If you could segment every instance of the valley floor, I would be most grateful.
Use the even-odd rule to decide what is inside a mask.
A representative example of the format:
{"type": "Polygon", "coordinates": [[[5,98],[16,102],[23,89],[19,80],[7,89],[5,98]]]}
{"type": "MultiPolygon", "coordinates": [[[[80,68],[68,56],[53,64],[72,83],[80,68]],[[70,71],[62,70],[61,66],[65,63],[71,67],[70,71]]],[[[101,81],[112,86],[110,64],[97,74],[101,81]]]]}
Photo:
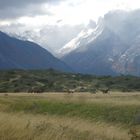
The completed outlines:
{"type": "Polygon", "coordinates": [[[85,93],[76,93],[72,94],[64,93],[48,93],[38,94],[16,93],[0,94],[0,140],[132,140],[139,140],[140,136],[140,93],[124,93],[114,92],[106,95],[99,93],[95,94],[85,93]]]}

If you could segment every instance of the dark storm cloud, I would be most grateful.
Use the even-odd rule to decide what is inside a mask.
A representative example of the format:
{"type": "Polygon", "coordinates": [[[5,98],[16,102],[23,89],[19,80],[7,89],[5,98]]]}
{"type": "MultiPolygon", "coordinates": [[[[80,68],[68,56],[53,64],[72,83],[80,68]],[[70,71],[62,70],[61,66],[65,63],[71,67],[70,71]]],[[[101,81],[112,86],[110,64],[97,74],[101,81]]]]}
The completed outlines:
{"type": "Polygon", "coordinates": [[[0,9],[3,9],[11,7],[16,7],[14,8],[18,7],[22,7],[27,6],[31,4],[40,4],[44,3],[53,4],[57,4],[62,1],[65,1],[63,0],[0,0],[0,9]]]}
{"type": "Polygon", "coordinates": [[[0,19],[12,19],[17,18],[23,16],[32,16],[32,17],[36,15],[41,15],[45,14],[50,15],[51,13],[49,11],[47,12],[48,11],[44,12],[40,7],[34,6],[29,6],[25,8],[12,8],[14,7],[4,9],[0,9],[0,19]]]}
{"type": "Polygon", "coordinates": [[[32,16],[45,14],[50,15],[52,14],[46,9],[44,12],[44,9],[41,8],[41,5],[46,4],[50,5],[54,5],[58,4],[62,1],[66,1],[64,0],[0,0],[0,19],[11,19],[23,16],[32,16]]]}

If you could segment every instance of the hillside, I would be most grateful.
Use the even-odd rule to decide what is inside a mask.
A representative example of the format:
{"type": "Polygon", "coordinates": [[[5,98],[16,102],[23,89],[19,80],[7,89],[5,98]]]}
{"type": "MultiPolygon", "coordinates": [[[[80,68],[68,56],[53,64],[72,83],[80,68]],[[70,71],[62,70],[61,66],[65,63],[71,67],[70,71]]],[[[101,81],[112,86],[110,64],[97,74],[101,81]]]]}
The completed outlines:
{"type": "Polygon", "coordinates": [[[58,59],[56,58],[50,53],[46,50],[44,49],[40,46],[32,42],[27,41],[23,41],[9,36],[6,34],[2,32],[0,32],[0,69],[47,69],[52,68],[58,70],[66,71],[70,71],[70,68],[64,63],[58,59]]]}
{"type": "Polygon", "coordinates": [[[32,70],[28,71],[20,70],[4,71],[0,71],[0,92],[52,92],[67,92],[70,90],[72,90],[76,92],[90,92],[94,93],[97,91],[102,91],[100,90],[109,88],[109,90],[116,91],[121,91],[125,92],[134,91],[140,91],[140,79],[139,77],[127,76],[120,76],[116,77],[106,76],[96,76],[90,75],[63,73],[64,72],[55,71],[52,69],[48,70],[32,70]]]}

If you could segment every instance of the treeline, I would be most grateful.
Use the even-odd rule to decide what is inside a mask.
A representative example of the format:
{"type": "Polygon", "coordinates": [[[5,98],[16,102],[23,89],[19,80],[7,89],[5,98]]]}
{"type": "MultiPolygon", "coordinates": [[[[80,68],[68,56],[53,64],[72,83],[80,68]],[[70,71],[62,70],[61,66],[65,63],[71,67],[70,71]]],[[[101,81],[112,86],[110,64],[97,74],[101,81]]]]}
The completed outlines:
{"type": "Polygon", "coordinates": [[[65,73],[53,70],[54,69],[51,69],[47,70],[18,70],[4,71],[0,71],[0,91],[1,93],[8,92],[67,92],[71,90],[77,92],[89,92],[94,93],[97,91],[105,90],[107,89],[113,91],[131,92],[132,91],[140,91],[140,77],[130,76],[129,75],[125,76],[123,75],[115,77],[109,76],[101,76],[87,75],[81,74],[65,73]]]}

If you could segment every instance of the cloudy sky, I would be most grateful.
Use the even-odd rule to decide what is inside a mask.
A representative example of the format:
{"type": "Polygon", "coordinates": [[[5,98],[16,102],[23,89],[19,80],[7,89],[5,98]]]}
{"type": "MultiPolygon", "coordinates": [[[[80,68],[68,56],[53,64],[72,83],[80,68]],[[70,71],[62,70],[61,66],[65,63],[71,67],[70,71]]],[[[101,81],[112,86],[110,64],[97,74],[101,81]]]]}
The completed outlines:
{"type": "Polygon", "coordinates": [[[138,0],[0,0],[0,30],[6,30],[6,29],[12,32],[19,32],[22,30],[31,30],[35,32],[36,32],[43,29],[44,27],[51,26],[55,27],[58,26],[62,28],[63,26],[66,27],[70,26],[70,30],[73,26],[80,26],[78,30],[75,33],[79,32],[81,25],[85,25],[88,24],[89,20],[92,20],[97,21],[100,16],[102,16],[109,11],[112,10],[116,9],[131,10],[140,8],[140,1],[138,0]]]}
{"type": "Polygon", "coordinates": [[[124,9],[129,10],[133,9],[140,8],[140,1],[138,0],[0,0],[0,24],[9,24],[13,22],[14,23],[26,24],[34,26],[40,26],[48,24],[74,24],[87,23],[89,19],[92,19],[97,20],[99,16],[103,16],[104,14],[110,10],[117,9],[124,9]]]}

